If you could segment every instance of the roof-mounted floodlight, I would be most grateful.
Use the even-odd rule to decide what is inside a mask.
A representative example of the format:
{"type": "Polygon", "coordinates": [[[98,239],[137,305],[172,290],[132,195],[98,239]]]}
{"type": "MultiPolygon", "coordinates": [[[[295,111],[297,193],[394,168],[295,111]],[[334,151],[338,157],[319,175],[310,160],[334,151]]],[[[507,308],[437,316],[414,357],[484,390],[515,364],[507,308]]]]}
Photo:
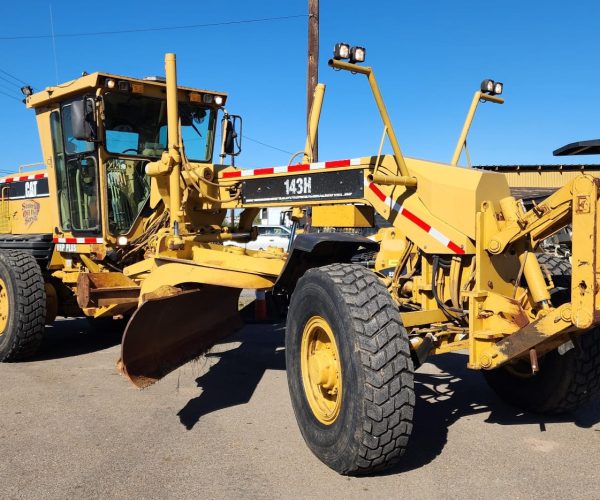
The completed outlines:
{"type": "Polygon", "coordinates": [[[21,91],[24,96],[27,97],[31,96],[33,94],[33,90],[31,86],[28,85],[21,87],[21,91]]]}

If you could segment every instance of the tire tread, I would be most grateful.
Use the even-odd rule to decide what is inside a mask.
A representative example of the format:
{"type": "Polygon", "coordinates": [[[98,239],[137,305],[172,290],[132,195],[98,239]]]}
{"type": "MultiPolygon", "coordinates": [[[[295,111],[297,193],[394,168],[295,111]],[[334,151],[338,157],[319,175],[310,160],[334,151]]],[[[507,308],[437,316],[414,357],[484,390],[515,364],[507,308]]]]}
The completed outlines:
{"type": "MultiPolygon", "coordinates": [[[[366,410],[360,440],[359,459],[342,474],[361,474],[370,473],[388,467],[404,454],[411,431],[415,403],[412,362],[407,335],[400,336],[396,333],[403,330],[397,309],[384,285],[374,273],[357,264],[332,264],[317,269],[323,272],[339,287],[348,306],[353,324],[358,335],[358,356],[366,373],[364,385],[366,410]]],[[[306,274],[318,271],[313,269],[306,274]]]]}
{"type": "Polygon", "coordinates": [[[2,357],[1,361],[18,361],[29,357],[36,353],[42,341],[45,327],[46,305],[46,300],[43,275],[37,262],[31,254],[17,250],[2,250],[2,255],[5,261],[14,272],[14,285],[18,292],[15,298],[14,323],[16,327],[11,344],[2,357]]]}

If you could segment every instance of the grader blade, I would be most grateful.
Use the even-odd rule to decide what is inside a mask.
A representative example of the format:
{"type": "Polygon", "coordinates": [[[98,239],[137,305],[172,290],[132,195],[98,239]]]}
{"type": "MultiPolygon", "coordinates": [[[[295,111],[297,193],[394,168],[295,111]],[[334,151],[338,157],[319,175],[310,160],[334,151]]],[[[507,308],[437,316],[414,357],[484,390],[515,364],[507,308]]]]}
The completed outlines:
{"type": "Polygon", "coordinates": [[[120,370],[137,388],[144,388],[156,382],[172,371],[204,353],[221,339],[231,334],[241,326],[242,322],[238,313],[238,301],[241,290],[232,288],[217,286],[206,286],[199,290],[189,291],[167,297],[150,299],[142,304],[131,317],[122,339],[120,370]]]}

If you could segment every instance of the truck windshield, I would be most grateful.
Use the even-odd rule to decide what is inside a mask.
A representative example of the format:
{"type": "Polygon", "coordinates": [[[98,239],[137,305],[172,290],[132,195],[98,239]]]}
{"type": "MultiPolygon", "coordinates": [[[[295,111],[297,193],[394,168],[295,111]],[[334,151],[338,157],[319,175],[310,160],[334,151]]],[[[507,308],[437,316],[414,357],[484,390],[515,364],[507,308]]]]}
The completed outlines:
{"type": "MultiPolygon", "coordinates": [[[[104,96],[105,117],[104,124],[106,135],[106,148],[109,153],[134,156],[159,157],[167,147],[167,112],[165,100],[123,93],[111,92],[104,96]]],[[[208,162],[212,160],[215,114],[213,109],[189,103],[179,103],[179,110],[182,134],[186,155],[191,161],[208,162]]]]}

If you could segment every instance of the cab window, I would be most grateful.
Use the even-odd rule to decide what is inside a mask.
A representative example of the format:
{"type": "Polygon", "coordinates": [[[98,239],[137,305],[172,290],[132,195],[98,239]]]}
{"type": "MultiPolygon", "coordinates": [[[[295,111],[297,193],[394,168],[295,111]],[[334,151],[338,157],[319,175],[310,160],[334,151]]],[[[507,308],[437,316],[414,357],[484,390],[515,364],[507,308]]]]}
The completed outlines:
{"type": "Polygon", "coordinates": [[[68,186],[66,174],[66,163],[62,132],[61,126],[60,115],[58,111],[52,111],[50,118],[52,143],[54,155],[54,162],[56,179],[60,220],[60,226],[63,231],[71,231],[71,221],[68,194],[68,186]]]}
{"type": "Polygon", "coordinates": [[[58,181],[63,184],[58,188],[63,190],[66,184],[66,202],[68,213],[68,217],[63,217],[63,229],[67,231],[82,232],[97,232],[100,226],[99,219],[98,176],[98,167],[95,152],[95,143],[79,140],[73,137],[72,117],[71,113],[72,107],[68,102],[61,107],[62,127],[62,134],[64,153],[64,176],[58,181]],[[68,223],[64,222],[68,218],[68,223]]]}

